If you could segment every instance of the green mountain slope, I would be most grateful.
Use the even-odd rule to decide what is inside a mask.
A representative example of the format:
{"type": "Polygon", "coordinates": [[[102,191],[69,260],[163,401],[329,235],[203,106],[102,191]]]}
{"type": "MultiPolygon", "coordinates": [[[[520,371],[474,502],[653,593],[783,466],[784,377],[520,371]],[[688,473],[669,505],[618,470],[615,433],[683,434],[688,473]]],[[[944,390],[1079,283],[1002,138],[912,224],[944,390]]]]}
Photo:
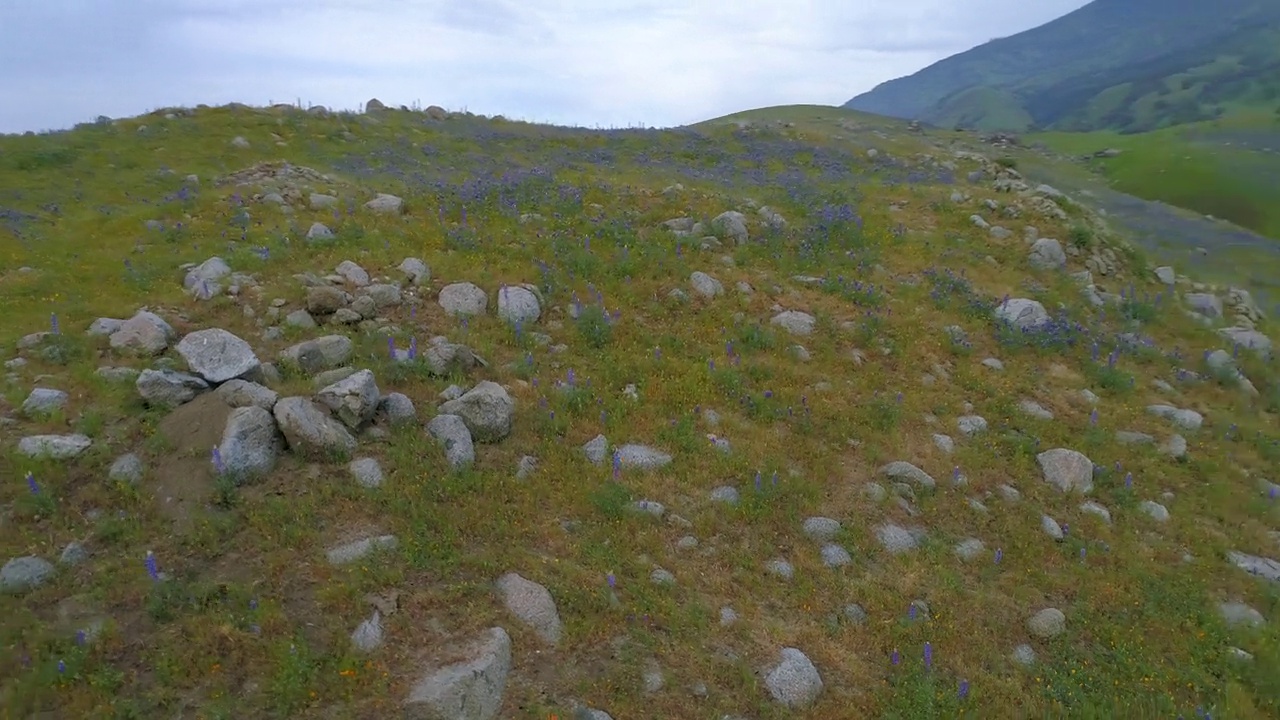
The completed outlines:
{"type": "Polygon", "coordinates": [[[1140,131],[1215,117],[1241,108],[1280,107],[1280,3],[1240,0],[1207,3],[1188,0],[1097,0],[1078,10],[1040,27],[987,43],[941,61],[907,77],[892,80],[850,100],[844,107],[897,117],[916,119],[947,127],[1012,130],[1043,129],[1140,131]]]}
{"type": "Polygon", "coordinates": [[[1158,216],[1161,238],[1191,237],[1211,254],[1149,255],[1127,224],[1143,212],[1075,183],[1074,166],[1015,147],[995,156],[969,132],[909,132],[904,121],[823,107],[768,108],[672,130],[597,131],[526,124],[433,109],[357,112],[233,106],[168,109],[51,134],[0,138],[0,718],[171,718],[541,720],[968,718],[1277,718],[1280,708],[1280,373],[1264,302],[1203,273],[1235,233],[1193,218],[1158,216]]]}

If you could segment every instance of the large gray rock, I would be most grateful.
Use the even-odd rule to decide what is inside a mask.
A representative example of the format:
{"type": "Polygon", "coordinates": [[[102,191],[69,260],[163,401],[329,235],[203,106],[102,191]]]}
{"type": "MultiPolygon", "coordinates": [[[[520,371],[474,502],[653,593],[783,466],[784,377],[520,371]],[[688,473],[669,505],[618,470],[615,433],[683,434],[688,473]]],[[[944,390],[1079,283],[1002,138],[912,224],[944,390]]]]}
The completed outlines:
{"type": "Polygon", "coordinates": [[[273,408],[273,415],[291,450],[302,453],[344,457],[354,450],[357,444],[356,440],[343,425],[306,397],[287,397],[279,400],[273,408]]]}
{"type": "Polygon", "coordinates": [[[486,361],[477,355],[467,346],[441,339],[437,341],[433,340],[421,355],[422,361],[425,365],[429,373],[435,376],[445,376],[456,373],[464,373],[477,367],[487,367],[486,361]]]}
{"type": "Polygon", "coordinates": [[[18,445],[19,453],[28,457],[39,458],[46,458],[54,460],[64,460],[74,458],[86,450],[92,445],[92,441],[89,437],[80,434],[62,435],[50,435],[27,436],[20,439],[18,445]]]}
{"type": "Polygon", "coordinates": [[[313,316],[325,316],[330,315],[347,306],[351,299],[349,294],[339,287],[331,285],[317,285],[306,288],[305,309],[313,316]]]}
{"type": "Polygon", "coordinates": [[[210,389],[208,383],[201,378],[191,374],[170,370],[158,370],[146,369],[140,373],[135,383],[135,387],[146,404],[156,407],[171,409],[190,401],[197,395],[210,389]]]}
{"type": "Polygon", "coordinates": [[[335,268],[335,273],[352,285],[359,287],[367,286],[370,282],[370,277],[367,271],[357,263],[349,260],[344,260],[335,268]]]}
{"type": "Polygon", "coordinates": [[[1066,255],[1061,245],[1056,239],[1046,238],[1041,238],[1032,245],[1029,256],[1029,261],[1032,267],[1039,270],[1058,270],[1064,268],[1066,264],[1066,255]]]}
{"type": "Polygon", "coordinates": [[[466,423],[459,415],[443,414],[435,417],[427,425],[427,431],[445,449],[446,459],[452,469],[461,469],[472,465],[475,459],[474,442],[466,423]]]}
{"type": "Polygon", "coordinates": [[[507,679],[512,667],[511,642],[506,630],[494,626],[464,644],[446,649],[442,657],[422,675],[412,688],[403,708],[405,720],[492,720],[497,717],[503,702],[507,679]]]}
{"type": "Polygon", "coordinates": [[[511,432],[514,413],[514,401],[502,386],[490,381],[482,381],[459,398],[444,403],[440,408],[441,414],[456,415],[462,418],[475,441],[486,443],[498,442],[507,437],[511,432]]]}
{"type": "Polygon", "coordinates": [[[330,564],[336,565],[348,564],[362,559],[379,550],[392,550],[398,547],[398,539],[393,535],[382,535],[368,537],[340,544],[332,547],[326,551],[326,558],[330,564]]]}
{"type": "Polygon", "coordinates": [[[704,272],[696,271],[691,274],[690,281],[691,285],[696,293],[706,298],[712,298],[724,293],[724,289],[722,285],[718,280],[704,272]]]}
{"type": "Polygon", "coordinates": [[[380,399],[377,413],[383,417],[390,426],[397,427],[413,423],[418,417],[412,400],[402,393],[392,392],[384,396],[380,399]]]}
{"type": "Polygon", "coordinates": [[[615,451],[619,466],[624,469],[654,470],[664,467],[672,462],[672,455],[648,446],[636,444],[626,444],[618,447],[615,451]]]}
{"type": "Polygon", "coordinates": [[[303,371],[312,374],[344,365],[352,356],[354,351],[353,344],[349,337],[339,335],[327,335],[286,348],[280,354],[280,358],[298,365],[303,371]]]}
{"type": "Polygon", "coordinates": [[[1227,556],[1230,561],[1239,568],[1253,575],[1275,582],[1280,582],[1280,561],[1268,558],[1246,554],[1236,551],[1228,551],[1227,556]]]}
{"type": "Polygon", "coordinates": [[[936,485],[935,479],[916,466],[905,461],[893,461],[881,467],[879,473],[894,479],[912,482],[926,489],[933,489],[936,485]]]}
{"type": "Polygon", "coordinates": [[[1271,339],[1259,331],[1240,327],[1221,328],[1218,332],[1227,339],[1243,348],[1252,350],[1263,359],[1270,359],[1271,355],[1272,343],[1271,339]]]}
{"type": "Polygon", "coordinates": [[[403,300],[399,285],[386,283],[375,283],[359,290],[360,297],[367,297],[372,301],[375,308],[379,310],[400,305],[403,300]]]}
{"type": "Polygon", "coordinates": [[[135,453],[127,453],[116,458],[108,470],[108,479],[114,482],[130,484],[135,484],[141,480],[145,472],[145,468],[140,458],[135,453]]]}
{"type": "Polygon", "coordinates": [[[1028,631],[1033,635],[1040,638],[1049,638],[1060,634],[1066,630],[1066,619],[1064,614],[1056,608],[1046,608],[1039,611],[1027,620],[1028,631]]]}
{"type": "Polygon", "coordinates": [[[214,256],[188,271],[184,277],[183,284],[184,290],[189,290],[202,283],[214,283],[231,274],[231,268],[222,258],[214,256]]]}
{"type": "Polygon", "coordinates": [[[511,324],[519,323],[526,325],[536,322],[541,314],[541,304],[537,294],[528,286],[504,286],[499,289],[497,311],[498,317],[511,324]]]}
{"type": "Polygon", "coordinates": [[[1041,453],[1036,456],[1045,480],[1064,492],[1076,492],[1087,494],[1093,490],[1093,473],[1094,463],[1081,452],[1065,448],[1056,448],[1041,453]]]}
{"type": "Polygon", "coordinates": [[[221,383],[247,374],[259,368],[261,364],[250,345],[246,341],[227,331],[219,328],[211,328],[190,333],[179,342],[176,349],[186,362],[191,371],[210,383],[221,383]]]}
{"type": "Polygon", "coordinates": [[[384,475],[380,465],[376,459],[371,457],[355,459],[348,466],[348,470],[359,486],[372,489],[380,487],[384,479],[384,475]]]}
{"type": "Polygon", "coordinates": [[[1168,420],[1180,428],[1187,430],[1196,430],[1200,428],[1203,422],[1203,418],[1198,412],[1188,409],[1180,409],[1169,405],[1155,404],[1147,407],[1149,413],[1168,420]]]}
{"type": "Polygon", "coordinates": [[[547,644],[554,646],[559,642],[562,632],[562,624],[553,597],[545,587],[514,572],[510,572],[496,580],[496,589],[499,597],[508,610],[537,634],[547,644]]]}
{"type": "Polygon", "coordinates": [[[1009,323],[1019,329],[1034,329],[1052,321],[1042,304],[1034,300],[1023,298],[1011,298],[997,306],[995,313],[996,317],[1009,323]]]}
{"type": "Polygon", "coordinates": [[[306,233],[305,240],[310,243],[316,243],[331,240],[335,237],[334,233],[325,224],[318,222],[314,222],[310,227],[306,233]]]}
{"type": "Polygon", "coordinates": [[[771,320],[771,324],[779,326],[792,334],[804,336],[812,334],[817,320],[810,314],[800,311],[788,310],[775,315],[771,320]]]}
{"type": "Polygon", "coordinates": [[[412,285],[420,285],[430,280],[431,277],[429,268],[423,260],[413,257],[409,257],[404,259],[397,269],[404,275],[405,281],[412,285]]]}
{"type": "Polygon", "coordinates": [[[893,523],[889,523],[876,528],[876,536],[883,547],[890,552],[895,554],[915,549],[918,545],[918,541],[912,532],[893,523]]]}
{"type": "Polygon", "coordinates": [[[33,556],[25,556],[11,559],[0,569],[0,592],[11,594],[22,594],[42,585],[56,574],[56,570],[53,564],[41,558],[33,556]]]}
{"type": "Polygon", "coordinates": [[[790,709],[799,709],[811,705],[819,696],[823,689],[823,682],[815,666],[803,652],[795,648],[785,647],[780,652],[780,661],[765,675],[765,686],[774,700],[790,709]]]}
{"type": "Polygon", "coordinates": [[[725,211],[713,218],[711,222],[712,228],[726,237],[733,240],[737,245],[747,244],[749,238],[745,215],[736,211],[725,211]]]}
{"type": "Polygon", "coordinates": [[[141,311],[123,323],[109,338],[109,344],[115,350],[144,356],[161,354],[176,336],[171,326],[160,317],[148,311],[141,311]]]}
{"type": "Polygon", "coordinates": [[[399,197],[395,195],[383,193],[378,193],[375,198],[365,203],[364,207],[369,210],[381,214],[386,214],[399,215],[403,210],[403,200],[399,197]]]}
{"type": "Polygon", "coordinates": [[[68,394],[64,391],[54,389],[37,387],[33,389],[23,403],[21,408],[23,416],[30,417],[41,417],[63,409],[68,401],[68,394]]]}
{"type": "Polygon", "coordinates": [[[1218,297],[1210,293],[1189,293],[1184,296],[1186,301],[1193,311],[1210,319],[1220,319],[1223,315],[1223,301],[1218,297]]]}
{"type": "Polygon", "coordinates": [[[273,408],[280,396],[277,392],[259,384],[242,379],[236,378],[219,385],[215,391],[219,398],[229,406],[234,408],[254,406],[269,410],[273,408]]]}
{"type": "Polygon", "coordinates": [[[225,469],[224,473],[233,479],[237,485],[261,478],[273,471],[279,457],[285,448],[285,441],[271,412],[260,406],[237,407],[229,414],[219,446],[219,453],[225,469]]]}
{"type": "Polygon", "coordinates": [[[468,282],[448,284],[440,290],[438,297],[438,303],[445,312],[454,316],[474,316],[483,315],[487,308],[487,295],[480,287],[468,282]]]}
{"type": "Polygon", "coordinates": [[[372,371],[365,368],[320,390],[316,397],[319,403],[329,408],[349,428],[356,429],[373,418],[377,409],[381,396],[372,371]]]}

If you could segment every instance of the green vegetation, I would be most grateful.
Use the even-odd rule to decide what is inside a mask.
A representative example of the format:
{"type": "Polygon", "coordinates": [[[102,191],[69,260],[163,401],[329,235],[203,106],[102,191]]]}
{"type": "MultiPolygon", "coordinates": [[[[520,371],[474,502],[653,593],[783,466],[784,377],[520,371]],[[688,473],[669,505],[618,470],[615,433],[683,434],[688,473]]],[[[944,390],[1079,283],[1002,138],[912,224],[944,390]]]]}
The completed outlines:
{"type": "MultiPolygon", "coordinates": [[[[580,702],[622,718],[1191,718],[1258,720],[1280,716],[1280,590],[1226,562],[1229,549],[1275,557],[1280,505],[1258,485],[1280,463],[1280,376],[1274,363],[1243,349],[1236,363],[1259,391],[1184,378],[1206,349],[1231,348],[1216,331],[1189,320],[1148,268],[1148,256],[1079,205],[1063,219],[991,184],[1000,167],[1029,173],[1056,164],[1028,150],[982,161],[953,151],[990,152],[965,133],[908,133],[900,121],[808,105],[746,112],[677,130],[597,132],[467,116],[387,111],[375,115],[224,107],[155,114],[48,135],[0,138],[0,341],[11,374],[0,402],[0,561],[32,554],[56,562],[71,541],[87,554],[29,592],[0,595],[0,713],[6,717],[393,718],[440,648],[496,625],[511,633],[513,661],[499,718],[568,720],[580,702]],[[380,487],[362,487],[336,458],[285,453],[269,477],[238,486],[221,480],[209,457],[221,429],[206,418],[144,405],[134,384],[100,377],[98,366],[182,368],[180,356],[130,357],[84,331],[98,317],[128,318],[145,304],[181,333],[218,326],[246,339],[265,362],[293,343],[332,332],[352,338],[352,367],[372,370],[381,393],[402,392],[416,404],[418,421],[362,436],[355,456],[376,458],[386,475],[380,487]],[[448,387],[499,382],[515,401],[511,435],[476,447],[475,465],[456,472],[424,428],[448,387]],[[307,275],[328,276],[346,259],[401,285],[403,300],[378,309],[373,323],[266,331],[305,301],[307,275]],[[553,650],[495,598],[494,580],[514,571],[548,588],[565,626],[553,650]],[[785,646],[804,651],[826,686],[811,708],[788,710],[768,695],[763,677],[785,646]],[[1043,480],[1039,452],[1075,447],[1094,463],[1092,500],[1110,509],[1109,523],[1043,480]],[[598,435],[671,453],[671,465],[649,472],[589,462],[580,448],[598,435]],[[388,351],[427,347],[434,335],[469,346],[486,364],[440,377],[388,351]],[[217,255],[253,282],[202,301],[182,288],[183,266],[217,255]],[[330,176],[293,179],[286,213],[256,183],[225,182],[233,174],[283,161],[330,176]],[[95,444],[66,462],[32,459],[14,450],[19,438],[82,429],[95,444]],[[1090,249],[1115,249],[1116,268],[1097,285],[1130,300],[1095,309],[1073,279],[1090,249]],[[534,283],[542,297],[540,319],[516,327],[494,315],[498,288],[534,283]],[[663,222],[713,218],[730,209],[744,213],[750,241],[673,234],[663,222]],[[1028,225],[1074,249],[1065,272],[1030,270],[1024,237],[1028,225]],[[488,313],[462,320],[439,307],[440,288],[469,281],[488,292],[488,313]],[[1035,331],[1016,331],[993,314],[1007,296],[1038,300],[1054,319],[1035,331]],[[364,534],[394,534],[399,543],[342,566],[326,562],[325,549],[364,534]],[[830,541],[849,553],[849,564],[829,567],[802,525],[815,515],[840,521],[830,541]],[[19,409],[36,385],[69,393],[61,411],[31,418],[19,409]],[[1145,409],[1157,401],[1203,412],[1203,428],[1183,431],[1145,409]],[[1119,430],[1187,439],[1186,457],[1114,439],[1119,430]],[[926,531],[913,549],[891,554],[877,531],[885,522],[926,531]],[[381,648],[358,653],[350,635],[377,607],[385,635],[381,648]],[[1065,613],[1063,633],[1033,637],[1027,619],[1048,606],[1065,613]],[[1245,602],[1268,620],[1257,628],[1226,623],[1218,604],[1245,602]],[[132,451],[146,467],[138,482],[107,479],[115,458],[132,451]],[[937,482],[898,482],[881,471],[889,461],[912,462],[937,482]],[[404,198],[404,215],[370,212],[362,204],[384,191],[404,198]],[[775,321],[779,307],[809,313],[813,327],[796,335],[775,321]],[[407,256],[425,260],[431,278],[414,287],[397,268],[407,256]],[[693,271],[712,274],[725,292],[704,298],[689,287],[693,271]],[[970,221],[976,212],[1012,231],[1001,240],[970,221]],[[987,431],[962,436],[960,416],[984,417],[987,431]],[[1044,514],[1069,527],[1059,541],[1041,529],[1044,514]],[[317,221],[335,232],[325,243],[303,240],[317,221]],[[787,581],[764,570],[776,558],[794,567],[787,581]],[[662,518],[634,509],[637,499],[663,503],[662,518]],[[336,207],[311,207],[311,191],[338,197],[336,207]],[[1168,506],[1165,522],[1140,509],[1144,500],[1168,506]],[[1037,655],[1025,668],[1010,657],[1024,643],[1037,655]],[[645,672],[656,664],[665,682],[647,692],[645,672]],[[956,549],[967,538],[984,544],[968,561],[956,549]],[[1131,350],[1121,337],[1136,331],[1153,345],[1131,350]],[[736,505],[711,498],[723,485],[738,491],[736,505]],[[650,581],[657,566],[672,572],[674,586],[650,581]],[[1025,412],[1025,399],[1054,414],[1050,421],[1025,412]],[[787,221],[769,229],[763,204],[787,221]]],[[[272,384],[281,397],[315,395],[316,383],[297,363],[272,384]]]]}

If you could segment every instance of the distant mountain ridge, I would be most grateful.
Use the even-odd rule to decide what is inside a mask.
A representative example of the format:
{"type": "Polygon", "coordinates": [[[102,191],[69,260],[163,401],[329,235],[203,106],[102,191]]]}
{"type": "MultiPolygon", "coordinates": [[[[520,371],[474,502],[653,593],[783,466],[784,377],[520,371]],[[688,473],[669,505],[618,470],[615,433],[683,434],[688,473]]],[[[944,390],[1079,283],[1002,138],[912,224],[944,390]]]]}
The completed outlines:
{"type": "Polygon", "coordinates": [[[1098,0],[1047,24],[1012,36],[996,39],[938,62],[910,76],[889,81],[848,101],[843,107],[890,116],[915,119],[943,126],[1016,131],[1035,129],[1144,131],[1213,117],[1242,108],[1280,107],[1280,0],[1098,0]]]}

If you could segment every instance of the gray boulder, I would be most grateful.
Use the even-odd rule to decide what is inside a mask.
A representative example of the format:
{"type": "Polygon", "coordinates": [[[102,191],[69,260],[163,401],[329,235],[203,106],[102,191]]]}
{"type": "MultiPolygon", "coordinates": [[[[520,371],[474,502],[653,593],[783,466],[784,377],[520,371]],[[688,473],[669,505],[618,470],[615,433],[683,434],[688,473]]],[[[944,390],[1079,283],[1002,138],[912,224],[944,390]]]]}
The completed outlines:
{"type": "Polygon", "coordinates": [[[423,260],[413,257],[409,257],[404,259],[397,269],[404,275],[406,281],[413,285],[420,285],[430,280],[430,272],[429,268],[423,260]]]}
{"type": "Polygon", "coordinates": [[[1056,239],[1046,238],[1041,238],[1032,245],[1029,256],[1029,261],[1032,267],[1039,270],[1060,270],[1066,266],[1066,255],[1061,245],[1056,239]]]}
{"type": "Polygon", "coordinates": [[[1041,303],[1034,300],[1023,298],[1010,298],[996,308],[995,313],[997,319],[1004,320],[1019,329],[1034,329],[1050,322],[1051,318],[1041,303]]]}
{"type": "Polygon", "coordinates": [[[655,470],[670,464],[674,458],[669,454],[648,446],[636,444],[625,444],[615,449],[615,455],[621,468],[626,469],[655,470]]]}
{"type": "Polygon", "coordinates": [[[382,397],[379,402],[377,413],[386,419],[388,424],[394,427],[410,424],[416,421],[417,415],[415,407],[411,399],[402,393],[392,392],[382,397]]]}
{"type": "Polygon", "coordinates": [[[440,290],[437,302],[449,315],[458,316],[476,316],[485,314],[487,307],[487,295],[480,287],[468,282],[448,284],[440,290]]]}
{"type": "Polygon", "coordinates": [[[285,450],[285,442],[270,411],[258,406],[252,405],[233,409],[228,417],[219,446],[219,453],[227,475],[238,485],[266,476],[274,469],[280,454],[285,450]]]}
{"type": "Polygon", "coordinates": [[[372,419],[377,409],[381,396],[372,371],[365,369],[350,375],[320,390],[316,397],[317,401],[331,410],[348,428],[355,429],[372,419]]]}
{"type": "Polygon", "coordinates": [[[108,479],[115,482],[134,484],[142,480],[145,468],[140,458],[135,453],[127,453],[116,458],[108,470],[108,479]]]}
{"type": "Polygon", "coordinates": [[[397,215],[402,213],[403,209],[403,200],[399,197],[395,195],[383,193],[378,193],[374,199],[370,200],[364,204],[365,209],[381,214],[388,214],[397,215]]]}
{"type": "Polygon", "coordinates": [[[176,336],[171,326],[160,317],[148,311],[141,311],[123,323],[109,338],[109,344],[114,350],[145,356],[161,354],[176,336]]]}
{"type": "Polygon", "coordinates": [[[172,370],[158,370],[146,369],[140,373],[135,383],[135,387],[146,404],[156,407],[171,409],[190,401],[197,395],[208,390],[210,385],[204,380],[197,376],[172,370]]]}
{"type": "Polygon", "coordinates": [[[789,709],[799,709],[810,705],[817,700],[823,689],[823,682],[815,666],[803,652],[795,648],[786,647],[781,650],[779,662],[765,675],[765,686],[772,698],[789,709]]]}
{"type": "Polygon", "coordinates": [[[0,570],[0,592],[11,594],[20,594],[25,593],[38,587],[53,577],[57,573],[54,565],[43,559],[35,556],[26,556],[10,559],[0,570]]]}
{"type": "Polygon", "coordinates": [[[355,449],[357,442],[343,425],[306,397],[287,397],[279,400],[273,408],[273,415],[291,450],[302,453],[341,456],[347,455],[355,449]]]}
{"type": "Polygon", "coordinates": [[[1063,492],[1078,492],[1085,495],[1093,490],[1093,473],[1094,463],[1084,454],[1074,450],[1063,448],[1056,448],[1041,453],[1036,456],[1045,480],[1063,492]]]}
{"type": "Polygon", "coordinates": [[[262,385],[242,379],[236,378],[219,385],[215,391],[221,400],[229,406],[235,408],[255,406],[268,410],[272,409],[279,398],[279,393],[262,385]]]}
{"type": "Polygon", "coordinates": [[[738,245],[746,244],[749,238],[745,215],[736,211],[725,211],[713,218],[711,222],[712,228],[727,238],[732,240],[738,245]]]}
{"type": "Polygon", "coordinates": [[[340,276],[352,285],[359,287],[367,286],[370,282],[370,277],[367,271],[358,264],[349,260],[344,260],[335,268],[335,273],[340,276]]]}
{"type": "Polygon", "coordinates": [[[440,660],[425,672],[412,688],[403,708],[404,720],[492,720],[498,716],[503,700],[508,676],[512,667],[511,642],[506,630],[494,626],[465,643],[445,649],[440,660]]]}
{"type": "Polygon", "coordinates": [[[771,319],[771,324],[779,326],[794,335],[806,336],[812,333],[816,324],[816,320],[812,315],[799,311],[790,310],[779,313],[771,319]]]}
{"type": "Polygon", "coordinates": [[[482,381],[459,398],[444,403],[440,408],[441,413],[448,415],[457,415],[465,422],[474,440],[483,443],[499,442],[511,433],[514,411],[514,401],[502,386],[490,381],[482,381]]]}
{"type": "Polygon", "coordinates": [[[18,452],[26,457],[41,458],[46,458],[54,460],[66,460],[78,456],[92,445],[92,441],[89,437],[80,434],[62,435],[49,435],[26,436],[20,439],[18,445],[18,452]]]}
{"type": "Polygon", "coordinates": [[[1049,638],[1060,634],[1066,630],[1066,619],[1064,614],[1056,608],[1046,608],[1039,611],[1027,620],[1028,631],[1033,635],[1040,638],[1049,638]]]}
{"type": "Polygon", "coordinates": [[[280,359],[296,364],[305,372],[312,374],[344,365],[352,357],[354,350],[352,341],[348,337],[340,335],[327,335],[286,348],[280,354],[280,359]]]}
{"type": "Polygon", "coordinates": [[[527,286],[504,286],[499,291],[498,296],[497,313],[499,318],[511,324],[519,323],[526,325],[537,321],[541,314],[541,305],[537,294],[527,286]]]}
{"type": "Polygon", "coordinates": [[[530,628],[547,644],[554,646],[559,642],[562,632],[562,624],[553,597],[545,587],[514,572],[509,572],[496,581],[497,594],[509,611],[530,628]]]}
{"type": "Polygon", "coordinates": [[[713,277],[701,271],[695,271],[690,278],[691,285],[695,292],[705,298],[712,298],[724,293],[723,285],[713,277]]]}
{"type": "Polygon", "coordinates": [[[905,461],[895,461],[882,466],[879,471],[882,475],[895,479],[912,482],[926,489],[933,489],[936,485],[935,479],[916,466],[905,461]]]}
{"type": "Polygon", "coordinates": [[[54,389],[37,387],[32,390],[21,406],[22,414],[27,417],[41,417],[62,410],[68,402],[68,394],[64,391],[54,389]]]}
{"type": "Polygon", "coordinates": [[[191,371],[210,383],[221,383],[247,374],[259,368],[261,364],[250,345],[246,341],[223,329],[211,328],[190,333],[179,342],[176,349],[186,362],[191,371]]]}
{"type": "Polygon", "coordinates": [[[473,464],[475,459],[474,441],[465,421],[459,415],[443,414],[435,417],[427,425],[427,431],[444,448],[447,461],[452,469],[461,469],[473,464]]]}

